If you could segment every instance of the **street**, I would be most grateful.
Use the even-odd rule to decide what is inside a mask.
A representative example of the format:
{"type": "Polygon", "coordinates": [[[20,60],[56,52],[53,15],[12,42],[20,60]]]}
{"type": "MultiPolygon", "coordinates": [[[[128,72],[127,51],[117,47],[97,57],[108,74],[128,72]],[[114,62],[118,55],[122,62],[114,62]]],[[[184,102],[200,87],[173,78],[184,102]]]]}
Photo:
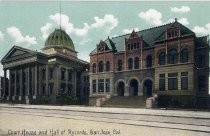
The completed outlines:
{"type": "Polygon", "coordinates": [[[0,135],[23,136],[25,135],[30,136],[34,135],[51,136],[61,136],[59,135],[76,136],[90,135],[101,136],[169,136],[206,136],[210,135],[210,116],[208,112],[188,111],[159,110],[119,108],[105,108],[89,107],[67,106],[40,106],[18,105],[12,105],[0,104],[0,135]]]}

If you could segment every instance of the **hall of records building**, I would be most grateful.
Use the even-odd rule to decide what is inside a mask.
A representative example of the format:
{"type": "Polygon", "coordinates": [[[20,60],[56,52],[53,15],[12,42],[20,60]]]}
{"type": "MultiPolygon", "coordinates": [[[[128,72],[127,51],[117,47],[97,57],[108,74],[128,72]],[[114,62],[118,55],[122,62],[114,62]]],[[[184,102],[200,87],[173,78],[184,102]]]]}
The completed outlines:
{"type": "Polygon", "coordinates": [[[195,33],[181,24],[175,18],[175,21],[171,23],[135,32],[134,29],[132,33],[111,38],[108,37],[105,41],[101,40],[94,50],[90,54],[90,99],[102,97],[107,95],[114,96],[139,96],[150,97],[157,93],[160,104],[165,105],[172,103],[192,106],[206,104],[208,93],[209,61],[209,49],[208,36],[200,37],[196,37],[195,33]]]}
{"type": "Polygon", "coordinates": [[[4,71],[4,76],[5,80],[9,74],[9,78],[8,89],[4,89],[2,94],[5,100],[9,101],[13,101],[19,103],[38,103],[44,99],[49,101],[49,103],[56,103],[56,99],[59,94],[64,93],[68,95],[72,95],[81,99],[85,99],[87,96],[85,97],[88,88],[88,82],[82,82],[88,77],[88,73],[86,68],[89,63],[84,61],[77,58],[77,53],[74,46],[73,42],[66,32],[60,29],[55,29],[55,31],[50,34],[45,43],[45,45],[41,52],[34,51],[23,48],[14,45],[1,61],[4,71]],[[85,98],[81,98],[84,96],[85,98]]]}

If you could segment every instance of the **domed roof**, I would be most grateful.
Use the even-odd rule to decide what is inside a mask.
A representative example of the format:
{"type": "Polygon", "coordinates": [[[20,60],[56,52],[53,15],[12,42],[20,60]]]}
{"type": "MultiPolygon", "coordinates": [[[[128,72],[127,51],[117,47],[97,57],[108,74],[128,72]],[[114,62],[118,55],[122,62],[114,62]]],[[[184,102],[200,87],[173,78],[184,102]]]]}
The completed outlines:
{"type": "Polygon", "coordinates": [[[55,31],[50,34],[47,39],[45,43],[45,48],[53,47],[57,46],[55,47],[65,47],[70,49],[74,51],[75,51],[74,45],[72,39],[70,37],[64,30],[60,29],[55,29],[55,31]]]}

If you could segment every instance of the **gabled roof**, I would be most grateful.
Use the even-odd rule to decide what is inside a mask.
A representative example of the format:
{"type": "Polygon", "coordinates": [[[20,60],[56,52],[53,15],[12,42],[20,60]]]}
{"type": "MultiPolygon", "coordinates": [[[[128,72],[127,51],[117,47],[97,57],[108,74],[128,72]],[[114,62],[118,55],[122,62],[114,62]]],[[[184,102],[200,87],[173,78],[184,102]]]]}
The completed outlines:
{"type": "MultiPolygon", "coordinates": [[[[144,41],[149,47],[153,47],[155,45],[155,41],[165,40],[165,33],[168,28],[173,27],[179,27],[181,31],[181,35],[190,34],[194,34],[194,32],[193,32],[189,29],[183,25],[176,21],[175,22],[167,24],[160,26],[155,27],[143,30],[136,32],[139,36],[142,36],[144,41]]],[[[116,37],[106,39],[105,41],[107,44],[107,45],[111,47],[111,42],[115,47],[117,52],[125,51],[124,46],[125,42],[125,38],[127,39],[129,38],[131,33],[127,34],[116,37]]],[[[97,52],[97,50],[95,49],[89,54],[93,54],[97,52]]]]}
{"type": "Polygon", "coordinates": [[[14,57],[20,56],[24,54],[30,54],[30,56],[37,55],[47,56],[45,54],[35,51],[34,51],[24,48],[17,46],[13,46],[9,51],[3,58],[1,61],[2,63],[11,58],[16,58],[14,57]]]}

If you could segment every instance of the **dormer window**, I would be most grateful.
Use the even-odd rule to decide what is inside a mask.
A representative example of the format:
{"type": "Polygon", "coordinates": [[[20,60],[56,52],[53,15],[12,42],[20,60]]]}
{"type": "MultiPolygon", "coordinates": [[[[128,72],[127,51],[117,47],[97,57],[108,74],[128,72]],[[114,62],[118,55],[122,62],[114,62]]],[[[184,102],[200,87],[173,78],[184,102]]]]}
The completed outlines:
{"type": "Polygon", "coordinates": [[[127,44],[127,49],[129,50],[133,50],[141,48],[140,47],[140,43],[138,42],[133,42],[135,43],[131,43],[127,44]]]}
{"type": "Polygon", "coordinates": [[[167,34],[168,38],[172,38],[180,36],[179,35],[179,30],[177,29],[169,29],[167,34]]]}
{"type": "Polygon", "coordinates": [[[99,51],[102,51],[100,52],[104,51],[104,47],[99,47],[99,51]]]}

